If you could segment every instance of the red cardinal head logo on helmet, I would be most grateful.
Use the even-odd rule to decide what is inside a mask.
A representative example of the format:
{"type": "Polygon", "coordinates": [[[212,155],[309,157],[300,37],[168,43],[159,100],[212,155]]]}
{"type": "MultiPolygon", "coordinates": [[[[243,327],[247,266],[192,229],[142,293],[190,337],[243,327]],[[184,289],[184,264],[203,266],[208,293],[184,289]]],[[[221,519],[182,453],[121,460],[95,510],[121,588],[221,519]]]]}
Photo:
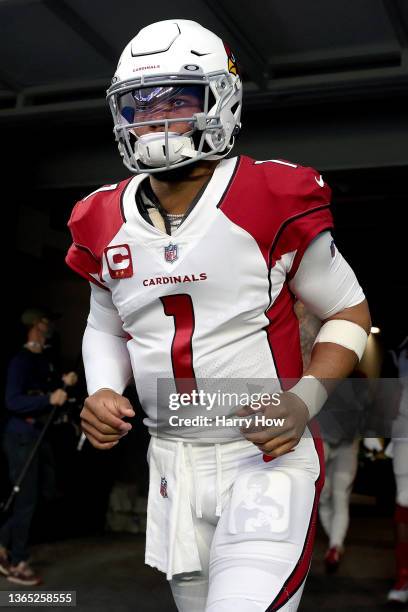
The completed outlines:
{"type": "Polygon", "coordinates": [[[235,76],[240,76],[240,69],[239,69],[237,61],[233,52],[228,44],[224,42],[224,47],[227,55],[228,61],[228,71],[235,76]]]}

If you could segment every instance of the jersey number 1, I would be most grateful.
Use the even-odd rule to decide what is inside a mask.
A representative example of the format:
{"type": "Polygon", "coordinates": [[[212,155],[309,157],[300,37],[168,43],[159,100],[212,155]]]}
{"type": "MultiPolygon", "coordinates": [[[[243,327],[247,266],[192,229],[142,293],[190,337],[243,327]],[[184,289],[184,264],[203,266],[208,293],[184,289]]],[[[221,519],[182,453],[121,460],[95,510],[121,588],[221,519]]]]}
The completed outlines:
{"type": "Polygon", "coordinates": [[[174,321],[175,331],[171,348],[171,355],[173,371],[176,387],[178,393],[190,393],[194,390],[197,390],[197,386],[193,364],[192,339],[195,325],[194,311],[191,296],[187,294],[179,294],[165,296],[160,298],[164,308],[165,315],[173,317],[174,321]]]}

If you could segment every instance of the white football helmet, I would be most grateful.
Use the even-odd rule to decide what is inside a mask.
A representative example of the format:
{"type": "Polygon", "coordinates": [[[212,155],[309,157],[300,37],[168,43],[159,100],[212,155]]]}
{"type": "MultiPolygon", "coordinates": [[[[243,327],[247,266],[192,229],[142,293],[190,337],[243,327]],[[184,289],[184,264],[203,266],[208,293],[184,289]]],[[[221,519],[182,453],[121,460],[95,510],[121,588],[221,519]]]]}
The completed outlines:
{"type": "Polygon", "coordinates": [[[242,85],[236,61],[229,47],[217,36],[194,21],[174,19],[155,23],[144,28],[128,43],[121,56],[107,96],[114,121],[114,133],[125,166],[134,173],[154,173],[190,164],[203,159],[220,159],[228,154],[241,127],[242,85]]]}

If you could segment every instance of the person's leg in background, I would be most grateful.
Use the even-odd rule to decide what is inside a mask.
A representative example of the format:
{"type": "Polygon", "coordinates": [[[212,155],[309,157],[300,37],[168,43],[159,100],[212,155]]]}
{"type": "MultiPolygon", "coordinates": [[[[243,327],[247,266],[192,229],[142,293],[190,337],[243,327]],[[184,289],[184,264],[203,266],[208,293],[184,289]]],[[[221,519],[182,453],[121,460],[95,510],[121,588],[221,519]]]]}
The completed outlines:
{"type": "MultiPolygon", "coordinates": [[[[8,550],[10,543],[10,518],[6,516],[2,510],[0,512],[0,575],[8,576],[10,571],[10,563],[8,550]]],[[[5,453],[2,448],[0,451],[2,462],[2,469],[8,464],[5,453]]],[[[10,493],[9,489],[5,487],[5,490],[2,496],[2,503],[5,503],[10,493]]],[[[4,477],[4,481],[9,480],[8,473],[5,479],[4,477]]]]}
{"type": "Polygon", "coordinates": [[[397,489],[395,517],[395,548],[396,570],[396,581],[388,596],[388,601],[405,603],[408,602],[408,439],[393,439],[393,465],[397,489]]]}
{"type": "Polygon", "coordinates": [[[56,496],[56,469],[55,460],[52,447],[48,440],[44,439],[39,449],[39,467],[40,489],[41,497],[46,503],[54,500],[56,496]]]}
{"type": "Polygon", "coordinates": [[[64,524],[67,520],[67,516],[64,512],[62,505],[57,506],[57,489],[56,466],[53,449],[50,443],[46,437],[42,442],[39,451],[39,477],[38,488],[39,496],[37,508],[37,517],[40,530],[45,532],[49,537],[61,537],[64,524]]]}
{"type": "Polygon", "coordinates": [[[329,573],[337,570],[342,556],[344,552],[344,542],[347,532],[349,524],[349,511],[350,497],[354,480],[356,475],[358,464],[358,456],[359,442],[357,439],[352,442],[346,442],[339,445],[333,453],[330,472],[331,476],[331,507],[332,511],[329,535],[329,547],[325,557],[326,568],[329,573]]]}
{"type": "MultiPolygon", "coordinates": [[[[10,516],[0,530],[0,544],[10,550],[10,569],[7,578],[11,582],[34,585],[39,583],[40,579],[34,573],[28,564],[29,553],[28,546],[31,525],[38,498],[38,488],[39,458],[37,453],[33,459],[14,501],[10,516]]],[[[13,484],[20,474],[28,458],[35,441],[35,437],[28,434],[7,432],[4,439],[4,447],[9,467],[10,480],[13,484]]]]}
{"type": "Polygon", "coordinates": [[[333,509],[332,506],[332,486],[333,456],[334,450],[333,452],[330,444],[325,441],[323,442],[325,461],[325,483],[320,497],[319,508],[319,517],[324,530],[328,538],[330,539],[333,509]]]}
{"type": "MultiPolygon", "coordinates": [[[[9,511],[8,515],[1,514],[0,517],[1,522],[0,525],[0,573],[5,576],[8,576],[10,572],[10,568],[9,549],[11,541],[11,533],[13,516],[9,511]]],[[[11,485],[10,475],[11,469],[10,463],[8,459],[8,454],[6,448],[6,440],[4,434],[1,439],[2,453],[2,460],[4,458],[7,468],[8,479],[11,485]]],[[[4,501],[5,502],[11,491],[7,489],[4,501]]]]}

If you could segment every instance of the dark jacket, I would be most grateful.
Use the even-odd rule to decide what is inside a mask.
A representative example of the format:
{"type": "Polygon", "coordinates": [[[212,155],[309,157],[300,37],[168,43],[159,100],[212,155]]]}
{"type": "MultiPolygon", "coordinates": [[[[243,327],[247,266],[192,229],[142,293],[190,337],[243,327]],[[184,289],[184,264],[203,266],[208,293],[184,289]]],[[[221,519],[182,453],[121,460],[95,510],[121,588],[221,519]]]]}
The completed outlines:
{"type": "Polygon", "coordinates": [[[24,348],[14,356],[9,365],[7,374],[5,400],[7,415],[5,427],[6,432],[10,431],[24,433],[30,432],[35,433],[41,430],[44,416],[52,409],[49,400],[49,394],[59,386],[52,365],[43,353],[34,353],[24,348]]]}

